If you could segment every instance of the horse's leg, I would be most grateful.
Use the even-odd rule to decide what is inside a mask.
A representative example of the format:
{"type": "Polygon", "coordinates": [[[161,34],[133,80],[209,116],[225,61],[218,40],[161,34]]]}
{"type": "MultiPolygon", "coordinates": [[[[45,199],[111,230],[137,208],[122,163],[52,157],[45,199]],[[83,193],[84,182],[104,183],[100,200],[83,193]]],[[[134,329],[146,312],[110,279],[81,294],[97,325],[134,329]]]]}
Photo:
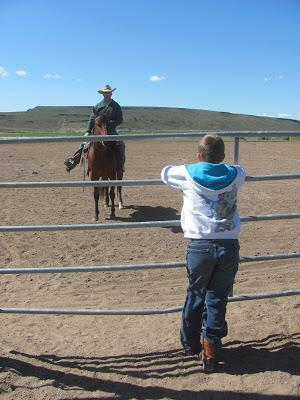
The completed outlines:
{"type": "Polygon", "coordinates": [[[104,206],[106,209],[109,205],[109,187],[105,187],[104,191],[105,195],[104,200],[104,206]]]}
{"type": "MultiPolygon", "coordinates": [[[[122,197],[122,186],[118,186],[117,189],[118,199],[118,203],[119,209],[123,209],[124,207],[122,197]]],[[[123,178],[123,171],[118,171],[117,174],[117,180],[122,180],[123,178]]]]}
{"type": "Polygon", "coordinates": [[[110,195],[111,205],[111,209],[110,218],[114,218],[115,216],[115,203],[114,205],[115,197],[115,188],[116,187],[112,186],[110,188],[110,195]]]}
{"type": "Polygon", "coordinates": [[[117,188],[118,200],[118,205],[119,209],[123,209],[124,208],[122,196],[122,186],[118,186],[117,188]]]}
{"type": "Polygon", "coordinates": [[[99,217],[99,204],[98,206],[99,200],[99,189],[98,187],[94,187],[94,193],[95,209],[95,215],[94,220],[97,221],[98,221],[99,217]]]}

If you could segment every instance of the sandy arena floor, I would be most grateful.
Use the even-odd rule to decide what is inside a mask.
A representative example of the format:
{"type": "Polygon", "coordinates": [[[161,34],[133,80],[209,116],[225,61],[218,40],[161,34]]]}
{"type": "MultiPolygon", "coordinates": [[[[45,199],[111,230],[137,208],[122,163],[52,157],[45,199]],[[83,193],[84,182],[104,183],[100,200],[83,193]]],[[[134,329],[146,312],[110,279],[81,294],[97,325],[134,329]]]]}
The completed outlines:
{"type": "MultiPolygon", "coordinates": [[[[62,316],[1,314],[0,399],[183,399],[234,399],[297,399],[300,393],[300,315],[300,297],[292,297],[229,303],[228,308],[229,336],[225,338],[223,360],[216,374],[204,375],[196,358],[183,358],[178,337],[180,313],[152,316],[62,316]]],[[[86,273],[1,275],[0,298],[2,307],[124,309],[175,307],[183,304],[187,282],[184,268],[169,270],[160,270],[86,273]]],[[[0,233],[0,267],[77,266],[163,262],[184,260],[185,242],[179,229],[159,228],[142,229],[56,232],[0,233]]],[[[93,189],[1,189],[1,225],[26,225],[91,223],[93,216],[93,189]]],[[[83,180],[83,167],[78,167],[68,175],[63,168],[63,159],[76,149],[76,143],[1,145],[1,181],[26,181],[83,180]]],[[[196,141],[129,141],[127,145],[127,161],[124,179],[159,178],[163,165],[195,161],[196,141]]],[[[178,219],[181,206],[181,193],[164,186],[141,186],[123,188],[125,209],[117,211],[116,222],[178,219]]],[[[300,180],[249,182],[240,190],[239,207],[241,216],[299,212],[300,180]]],[[[242,256],[300,252],[300,221],[295,220],[243,223],[240,243],[242,256]]],[[[234,288],[234,294],[268,292],[300,288],[299,258],[279,261],[241,264],[234,288]]],[[[240,163],[246,167],[248,175],[282,174],[300,172],[300,142],[261,142],[242,142],[240,148],[240,163]]],[[[227,161],[232,162],[232,143],[227,143],[227,161]]],[[[107,209],[101,209],[102,221],[109,223],[107,209]]]]}

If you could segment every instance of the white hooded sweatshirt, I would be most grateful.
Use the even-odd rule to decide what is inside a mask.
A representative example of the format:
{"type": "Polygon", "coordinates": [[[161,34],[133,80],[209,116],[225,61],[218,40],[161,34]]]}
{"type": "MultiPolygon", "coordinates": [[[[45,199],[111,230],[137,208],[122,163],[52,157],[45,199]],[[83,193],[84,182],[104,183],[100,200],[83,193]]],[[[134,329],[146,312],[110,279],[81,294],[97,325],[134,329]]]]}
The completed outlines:
{"type": "Polygon", "coordinates": [[[225,164],[215,164],[204,162],[194,164],[175,166],[168,166],[163,169],[161,173],[162,181],[169,186],[174,188],[181,189],[183,193],[183,205],[181,213],[181,224],[185,238],[198,239],[238,239],[240,230],[240,220],[237,208],[237,192],[239,187],[244,183],[246,174],[244,169],[240,166],[229,166],[225,164]]]}

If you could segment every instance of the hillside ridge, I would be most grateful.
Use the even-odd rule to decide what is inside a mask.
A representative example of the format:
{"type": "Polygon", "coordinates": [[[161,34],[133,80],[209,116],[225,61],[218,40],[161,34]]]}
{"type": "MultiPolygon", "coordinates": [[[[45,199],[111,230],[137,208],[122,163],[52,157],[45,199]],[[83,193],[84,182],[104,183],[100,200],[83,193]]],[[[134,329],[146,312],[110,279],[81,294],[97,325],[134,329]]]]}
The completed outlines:
{"type": "MultiPolygon", "coordinates": [[[[177,131],[226,130],[255,131],[259,130],[274,131],[287,131],[300,130],[300,121],[291,119],[277,118],[243,114],[239,114],[223,111],[215,111],[196,109],[164,107],[128,106],[122,107],[124,118],[123,125],[117,128],[121,131],[177,131]]],[[[0,112],[0,133],[33,133],[38,132],[42,133],[55,132],[84,132],[93,106],[38,106],[21,112],[0,112]]]]}

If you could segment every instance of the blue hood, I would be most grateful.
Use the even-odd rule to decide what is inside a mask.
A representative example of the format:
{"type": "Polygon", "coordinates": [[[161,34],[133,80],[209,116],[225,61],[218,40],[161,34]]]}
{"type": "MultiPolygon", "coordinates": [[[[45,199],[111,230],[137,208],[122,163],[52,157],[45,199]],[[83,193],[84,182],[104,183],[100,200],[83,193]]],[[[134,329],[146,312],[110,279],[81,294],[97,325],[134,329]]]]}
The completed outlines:
{"type": "Polygon", "coordinates": [[[216,164],[205,162],[197,162],[199,163],[185,165],[186,169],[193,180],[200,185],[212,190],[219,190],[224,188],[231,184],[237,175],[237,169],[233,166],[229,166],[225,164],[216,164]]]}

